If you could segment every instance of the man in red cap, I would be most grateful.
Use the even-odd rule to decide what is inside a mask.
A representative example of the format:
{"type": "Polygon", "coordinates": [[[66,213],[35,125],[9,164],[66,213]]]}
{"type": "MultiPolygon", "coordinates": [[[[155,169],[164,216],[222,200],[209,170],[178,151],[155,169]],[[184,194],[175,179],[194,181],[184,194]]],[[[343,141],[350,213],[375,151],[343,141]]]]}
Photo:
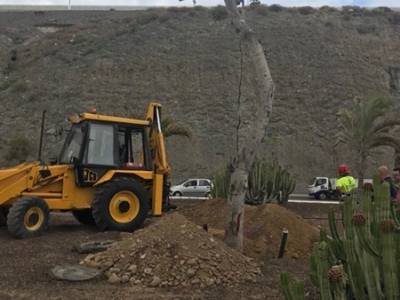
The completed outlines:
{"type": "Polygon", "coordinates": [[[353,176],[349,175],[349,167],[345,164],[343,164],[338,167],[338,172],[340,177],[337,181],[336,184],[336,188],[339,198],[342,199],[347,196],[350,196],[350,192],[354,189],[356,188],[356,184],[355,180],[353,176]]]}

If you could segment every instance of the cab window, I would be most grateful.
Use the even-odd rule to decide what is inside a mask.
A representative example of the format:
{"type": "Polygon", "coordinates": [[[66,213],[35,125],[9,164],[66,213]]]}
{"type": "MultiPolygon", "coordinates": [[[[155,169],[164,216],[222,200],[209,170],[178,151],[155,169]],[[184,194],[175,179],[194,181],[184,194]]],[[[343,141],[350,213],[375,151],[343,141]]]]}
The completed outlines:
{"type": "Polygon", "coordinates": [[[84,127],[80,124],[75,124],[72,126],[66,141],[66,143],[60,157],[60,164],[68,164],[71,162],[71,158],[74,157],[78,158],[79,156],[83,141],[84,131],[84,127]]]}
{"type": "Polygon", "coordinates": [[[87,152],[85,156],[85,164],[110,165],[115,165],[114,150],[114,128],[112,125],[100,124],[90,124],[89,140],[88,145],[87,152]]]}

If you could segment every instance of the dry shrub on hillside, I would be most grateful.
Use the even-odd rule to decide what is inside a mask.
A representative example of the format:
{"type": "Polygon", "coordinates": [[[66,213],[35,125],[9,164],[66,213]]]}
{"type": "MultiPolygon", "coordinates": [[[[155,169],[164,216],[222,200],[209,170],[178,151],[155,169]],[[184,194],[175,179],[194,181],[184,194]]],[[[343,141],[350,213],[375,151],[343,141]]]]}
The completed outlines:
{"type": "Polygon", "coordinates": [[[196,7],[195,5],[193,9],[196,11],[200,11],[198,12],[202,11],[206,11],[209,9],[205,7],[200,5],[196,5],[196,7]]]}
{"type": "Polygon", "coordinates": [[[130,23],[134,20],[132,16],[126,16],[121,19],[121,23],[125,24],[129,24],[130,23]]]}
{"type": "Polygon", "coordinates": [[[299,13],[303,15],[307,15],[314,14],[316,10],[316,9],[312,8],[314,7],[308,6],[301,6],[303,7],[298,7],[298,9],[297,9],[299,13]]]}
{"type": "Polygon", "coordinates": [[[137,24],[141,25],[145,25],[150,23],[158,19],[159,17],[159,13],[156,11],[147,11],[142,14],[140,14],[137,18],[137,24]]]}
{"type": "Polygon", "coordinates": [[[190,14],[194,12],[194,10],[190,8],[186,7],[168,7],[162,11],[158,11],[159,15],[159,21],[161,22],[165,22],[171,19],[175,19],[179,17],[188,13],[190,14]]]}
{"type": "Polygon", "coordinates": [[[258,14],[263,16],[267,16],[268,14],[268,6],[263,4],[259,4],[261,5],[255,5],[251,6],[251,10],[253,10],[258,14]]]}
{"type": "Polygon", "coordinates": [[[220,21],[227,18],[228,16],[228,12],[225,6],[219,5],[218,6],[211,8],[210,11],[211,14],[215,21],[220,21]]]}
{"type": "Polygon", "coordinates": [[[283,9],[283,7],[281,5],[277,4],[273,4],[269,6],[268,7],[269,11],[278,12],[282,11],[283,9]]]}
{"type": "Polygon", "coordinates": [[[328,6],[329,5],[326,5],[321,7],[320,6],[319,11],[324,12],[329,12],[329,13],[333,12],[337,12],[338,10],[337,8],[328,6]]]}
{"type": "Polygon", "coordinates": [[[360,34],[366,34],[374,32],[376,28],[376,26],[372,24],[363,24],[358,26],[357,27],[357,32],[360,34]]]}
{"type": "Polygon", "coordinates": [[[389,22],[394,25],[396,26],[400,26],[400,12],[393,12],[389,18],[389,22]]]}

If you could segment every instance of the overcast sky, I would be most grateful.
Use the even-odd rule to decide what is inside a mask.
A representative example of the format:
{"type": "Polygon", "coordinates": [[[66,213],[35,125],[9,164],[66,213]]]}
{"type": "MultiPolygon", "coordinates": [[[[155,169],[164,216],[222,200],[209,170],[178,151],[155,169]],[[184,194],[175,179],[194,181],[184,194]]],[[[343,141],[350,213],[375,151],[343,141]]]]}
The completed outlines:
{"type": "MultiPolygon", "coordinates": [[[[354,5],[364,7],[375,7],[379,6],[396,7],[400,7],[400,0],[267,0],[260,1],[265,4],[279,4],[285,6],[304,6],[306,5],[316,7],[327,5],[336,7],[340,7],[346,5],[354,5]]],[[[145,6],[193,6],[192,0],[186,0],[181,2],[178,0],[71,0],[72,5],[102,5],[145,6]]],[[[68,0],[0,0],[0,5],[68,5],[68,0]]],[[[208,6],[223,5],[225,1],[221,0],[197,0],[198,5],[208,6]]],[[[247,2],[250,0],[244,0],[247,2]]]]}

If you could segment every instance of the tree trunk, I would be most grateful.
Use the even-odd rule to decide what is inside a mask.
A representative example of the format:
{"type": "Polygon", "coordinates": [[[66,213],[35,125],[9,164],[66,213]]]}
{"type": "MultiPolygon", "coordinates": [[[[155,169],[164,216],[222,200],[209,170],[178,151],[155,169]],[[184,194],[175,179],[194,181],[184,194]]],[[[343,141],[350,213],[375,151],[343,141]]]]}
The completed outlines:
{"type": "Polygon", "coordinates": [[[249,97],[239,98],[239,124],[237,132],[237,153],[234,158],[231,165],[231,178],[228,193],[226,218],[225,239],[226,243],[233,248],[239,251],[243,251],[243,232],[244,206],[245,194],[247,189],[248,175],[254,159],[256,148],[260,145],[265,133],[272,111],[272,105],[275,89],[266,58],[262,47],[258,40],[256,33],[249,27],[239,13],[236,4],[235,0],[224,0],[231,18],[231,22],[239,35],[240,41],[241,55],[245,54],[252,62],[254,66],[254,72],[257,77],[257,99],[255,100],[249,97]],[[242,116],[240,112],[242,110],[248,111],[252,106],[254,110],[252,114],[247,113],[242,116]]]}

